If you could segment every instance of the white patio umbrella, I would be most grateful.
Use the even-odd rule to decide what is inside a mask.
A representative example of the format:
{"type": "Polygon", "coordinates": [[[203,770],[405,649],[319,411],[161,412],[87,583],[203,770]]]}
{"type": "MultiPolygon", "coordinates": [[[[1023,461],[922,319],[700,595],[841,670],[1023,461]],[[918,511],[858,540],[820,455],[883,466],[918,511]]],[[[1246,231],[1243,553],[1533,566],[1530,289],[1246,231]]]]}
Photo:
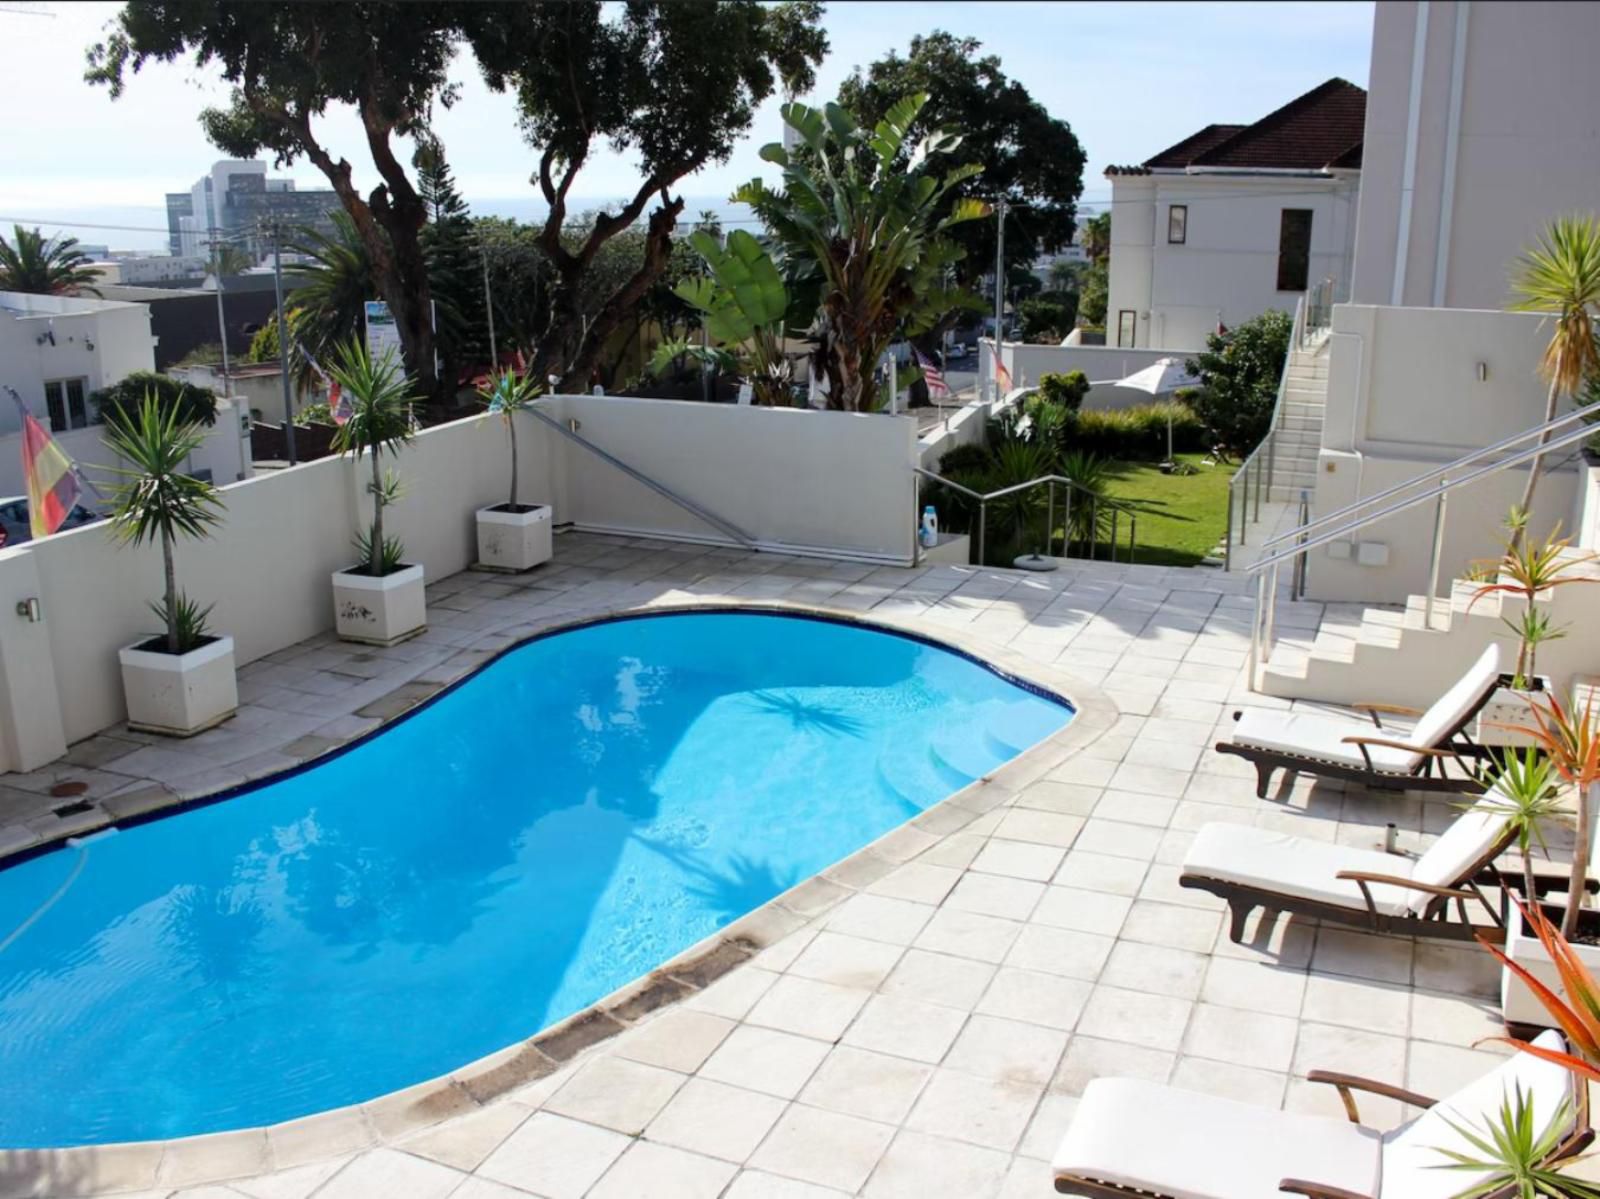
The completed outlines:
{"type": "MultiPolygon", "coordinates": [[[[1172,392],[1180,388],[1198,385],[1199,379],[1188,371],[1184,361],[1173,357],[1164,357],[1143,369],[1115,382],[1115,386],[1139,390],[1155,396],[1172,392]]],[[[1172,420],[1169,411],[1168,426],[1168,452],[1163,467],[1170,467],[1174,461],[1173,453],[1172,420]]]]}

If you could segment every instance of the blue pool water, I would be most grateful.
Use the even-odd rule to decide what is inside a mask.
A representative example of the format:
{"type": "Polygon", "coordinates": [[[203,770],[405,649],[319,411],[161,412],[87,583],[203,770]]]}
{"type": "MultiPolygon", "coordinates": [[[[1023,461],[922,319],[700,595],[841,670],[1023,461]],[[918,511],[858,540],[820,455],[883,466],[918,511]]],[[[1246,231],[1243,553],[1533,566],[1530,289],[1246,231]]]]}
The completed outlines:
{"type": "Polygon", "coordinates": [[[271,1123],[362,1100],[438,1076],[578,1011],[780,892],[842,858],[1068,722],[1071,708],[1028,692],[965,658],[910,639],[820,620],[759,614],[693,613],[618,620],[556,634],[515,649],[422,711],[330,761],[231,799],[125,829],[82,850],[64,848],[0,871],[0,940],[81,870],[59,899],[0,956],[0,1146],[41,1147],[172,1137],[271,1123]]]}

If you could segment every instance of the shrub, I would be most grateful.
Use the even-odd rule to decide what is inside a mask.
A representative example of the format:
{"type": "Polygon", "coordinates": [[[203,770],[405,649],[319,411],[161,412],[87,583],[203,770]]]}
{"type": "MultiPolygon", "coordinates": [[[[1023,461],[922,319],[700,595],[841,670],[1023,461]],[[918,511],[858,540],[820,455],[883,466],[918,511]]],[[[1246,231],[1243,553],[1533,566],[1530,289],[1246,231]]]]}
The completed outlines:
{"type": "Polygon", "coordinates": [[[1223,333],[1208,335],[1206,351],[1186,366],[1202,380],[1191,402],[1208,429],[1211,441],[1236,454],[1248,453],[1262,438],[1268,429],[1289,346],[1293,322],[1289,314],[1274,309],[1223,333]]]}
{"type": "Polygon", "coordinates": [[[90,399],[98,420],[108,424],[126,424],[136,422],[147,394],[153,395],[163,413],[176,408],[178,425],[215,425],[217,397],[212,391],[168,376],[146,371],[138,371],[127,376],[119,382],[91,394],[90,399]]]}
{"type": "Polygon", "coordinates": [[[1076,419],[1060,434],[1063,451],[1076,451],[1117,459],[1162,459],[1166,455],[1168,421],[1171,417],[1173,448],[1176,453],[1208,449],[1207,431],[1204,423],[1192,408],[1175,400],[1113,410],[1092,410],[1076,413],[1076,419]]]}
{"type": "Polygon", "coordinates": [[[1063,373],[1047,373],[1040,377],[1038,394],[1050,403],[1062,405],[1074,412],[1078,411],[1090,388],[1090,382],[1080,369],[1063,373]]]}

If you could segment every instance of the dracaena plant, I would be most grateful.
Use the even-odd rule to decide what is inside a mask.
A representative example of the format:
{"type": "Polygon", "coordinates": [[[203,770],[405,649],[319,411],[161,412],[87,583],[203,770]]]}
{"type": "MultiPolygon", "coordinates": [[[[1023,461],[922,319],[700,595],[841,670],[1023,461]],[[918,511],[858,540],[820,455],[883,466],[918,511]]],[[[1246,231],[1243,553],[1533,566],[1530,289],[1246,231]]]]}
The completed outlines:
{"type": "Polygon", "coordinates": [[[1505,820],[1521,855],[1524,873],[1524,894],[1531,897],[1537,893],[1533,865],[1533,850],[1535,846],[1548,858],[1544,827],[1563,813],[1564,807],[1558,784],[1559,777],[1552,760],[1535,746],[1527,746],[1520,750],[1508,748],[1500,752],[1488,774],[1492,786],[1482,795],[1459,801],[1458,806],[1464,810],[1473,808],[1490,809],[1505,820]]]}
{"type": "Polygon", "coordinates": [[[384,535],[384,510],[398,500],[400,493],[398,478],[382,469],[382,454],[398,455],[400,448],[412,439],[414,399],[409,381],[392,353],[374,360],[363,341],[352,340],[340,346],[329,369],[349,400],[349,417],[333,436],[332,445],[337,452],[358,458],[364,452],[369,458],[372,479],[367,487],[373,498],[373,520],[369,531],[356,537],[361,572],[378,578],[399,568],[402,550],[398,540],[384,535]]]}
{"type": "Polygon", "coordinates": [[[105,443],[128,467],[114,468],[121,481],[114,490],[111,530],[118,539],[133,546],[156,541],[161,547],[164,575],[163,601],[151,606],[165,626],[165,650],[177,655],[198,647],[206,638],[206,617],[211,607],[199,607],[178,589],[174,546],[179,537],[205,538],[219,519],[223,501],[213,483],[193,477],[185,471],[188,459],[204,442],[205,430],[199,423],[182,421],[177,405],[163,405],[154,394],[147,394],[138,409],[108,422],[105,443]]]}
{"type": "Polygon", "coordinates": [[[1536,1000],[1543,1006],[1567,1040],[1568,1051],[1554,1050],[1510,1037],[1500,1039],[1527,1053],[1561,1066],[1589,1082],[1600,1082],[1600,984],[1581,960],[1570,942],[1536,903],[1513,899],[1547,954],[1559,978],[1560,991],[1553,990],[1481,932],[1476,936],[1479,942],[1530,989],[1536,1000]]]}
{"type": "Polygon", "coordinates": [[[543,390],[530,376],[512,367],[491,375],[489,381],[478,393],[489,413],[500,417],[504,425],[511,451],[511,468],[509,496],[506,506],[507,510],[517,512],[525,510],[518,502],[518,450],[516,436],[516,417],[518,413],[531,410],[543,390]]]}
{"type": "Polygon", "coordinates": [[[1536,600],[1561,585],[1596,581],[1593,575],[1575,573],[1576,569],[1593,561],[1593,555],[1574,556],[1569,553],[1570,539],[1561,538],[1559,523],[1542,543],[1533,543],[1526,538],[1527,515],[1525,509],[1513,508],[1505,523],[1510,535],[1501,558],[1480,563],[1483,579],[1475,589],[1467,610],[1483,599],[1499,594],[1522,600],[1520,612],[1501,619],[1517,638],[1519,644],[1512,686],[1522,689],[1530,687],[1535,676],[1537,648],[1543,643],[1564,636],[1564,630],[1552,624],[1549,615],[1536,607],[1536,600]]]}
{"type": "Polygon", "coordinates": [[[1591,791],[1600,778],[1600,721],[1596,720],[1592,698],[1579,710],[1576,700],[1564,704],[1558,695],[1552,693],[1529,705],[1532,724],[1507,726],[1513,731],[1524,734],[1547,756],[1556,774],[1575,791],[1576,823],[1567,906],[1561,932],[1568,940],[1577,934],[1581,898],[1585,895],[1590,848],[1589,841],[1591,791]]]}

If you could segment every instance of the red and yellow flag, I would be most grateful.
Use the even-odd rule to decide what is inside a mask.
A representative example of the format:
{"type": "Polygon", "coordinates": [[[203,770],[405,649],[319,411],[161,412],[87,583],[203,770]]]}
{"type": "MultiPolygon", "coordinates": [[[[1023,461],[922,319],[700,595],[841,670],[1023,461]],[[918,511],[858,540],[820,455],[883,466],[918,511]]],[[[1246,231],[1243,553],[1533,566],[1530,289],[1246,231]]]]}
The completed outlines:
{"type": "Polygon", "coordinates": [[[29,514],[32,538],[40,538],[55,532],[72,512],[80,494],[78,481],[72,462],[19,399],[18,404],[22,421],[22,464],[29,504],[29,514]]]}

